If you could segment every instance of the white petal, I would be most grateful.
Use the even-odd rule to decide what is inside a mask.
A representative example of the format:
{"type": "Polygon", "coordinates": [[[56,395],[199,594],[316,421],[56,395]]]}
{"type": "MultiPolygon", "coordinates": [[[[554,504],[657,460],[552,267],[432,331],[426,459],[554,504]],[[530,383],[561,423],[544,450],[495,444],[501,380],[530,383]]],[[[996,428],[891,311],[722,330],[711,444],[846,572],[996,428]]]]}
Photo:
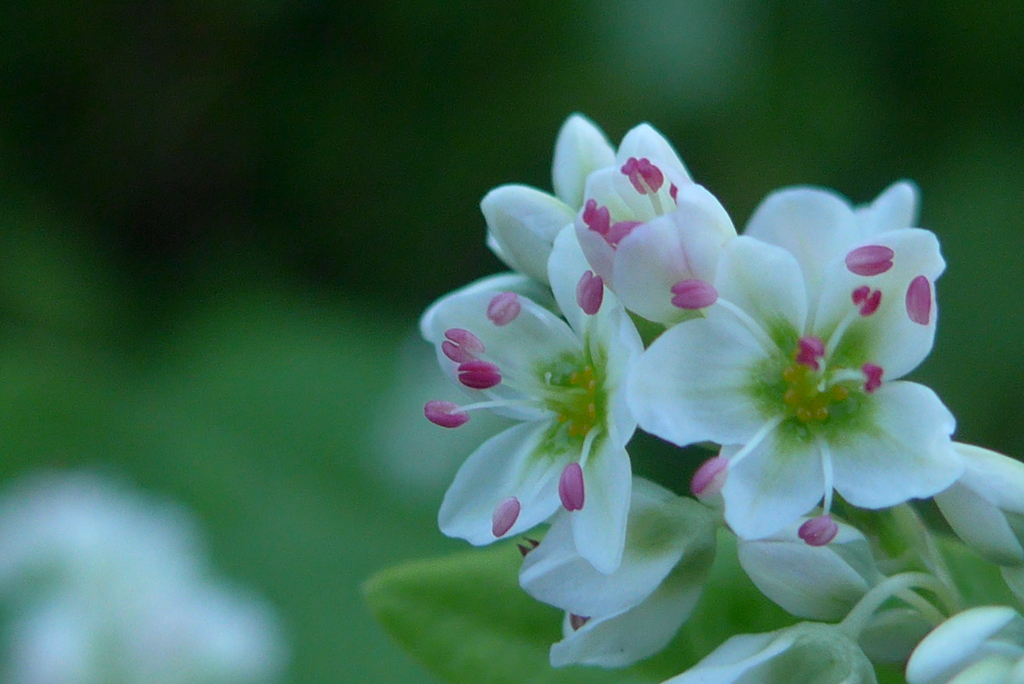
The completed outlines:
{"type": "MultiPolygon", "coordinates": [[[[608,303],[592,319],[587,335],[587,341],[591,359],[600,364],[603,360],[603,386],[607,399],[605,425],[611,443],[623,446],[630,440],[637,426],[637,422],[628,403],[626,383],[629,369],[634,361],[643,351],[643,343],[632,320],[620,305],[608,303]]],[[[612,294],[606,290],[605,297],[612,294]]]]}
{"type": "Polygon", "coordinates": [[[935,495],[934,499],[943,515],[956,534],[970,547],[989,561],[1002,565],[1016,565],[1024,563],[1024,550],[1002,511],[973,490],[965,485],[962,479],[946,490],[935,495]]]}
{"type": "Polygon", "coordinates": [[[671,324],[692,316],[689,312],[672,305],[672,286],[683,280],[698,279],[710,283],[715,283],[715,270],[722,245],[736,234],[730,219],[713,195],[697,184],[688,184],[679,190],[677,211],[653,219],[637,227],[620,242],[614,256],[613,280],[617,293],[626,307],[649,320],[671,324]]]}
{"type": "Polygon", "coordinates": [[[509,262],[509,266],[543,282],[547,280],[547,262],[554,239],[560,230],[573,222],[575,210],[557,198],[533,188],[522,185],[504,185],[490,191],[482,200],[480,205],[487,224],[489,233],[500,248],[498,256],[509,262]]]}
{"type": "Polygon", "coordinates": [[[845,198],[829,190],[810,187],[794,187],[777,191],[767,196],[758,207],[748,223],[744,234],[784,248],[794,255],[802,270],[809,294],[818,290],[822,270],[837,254],[844,253],[858,238],[853,210],[845,198]]]}
{"type": "Polygon", "coordinates": [[[599,168],[613,165],[615,161],[615,151],[601,130],[587,118],[579,114],[573,114],[563,123],[556,140],[552,171],[553,187],[558,198],[574,209],[580,208],[583,204],[585,182],[588,175],[599,168]]]}
{"type": "Polygon", "coordinates": [[[859,240],[866,240],[882,232],[916,226],[919,201],[919,192],[917,186],[910,181],[903,180],[894,183],[884,190],[870,205],[859,207],[854,211],[858,226],[859,240]]]}
{"type": "Polygon", "coordinates": [[[881,366],[884,371],[883,380],[899,378],[914,369],[930,352],[934,339],[937,317],[934,282],[946,267],[937,240],[931,232],[920,229],[902,229],[885,233],[868,240],[867,244],[890,248],[893,252],[892,265],[887,272],[872,276],[861,276],[853,273],[845,266],[845,253],[832,262],[824,278],[814,325],[814,333],[836,350],[830,354],[834,362],[856,368],[868,362],[881,366]],[[908,311],[907,292],[913,281],[922,276],[928,280],[930,303],[928,322],[924,324],[912,320],[908,311]],[[864,288],[881,291],[881,302],[876,312],[868,316],[858,315],[852,296],[855,289],[864,288]],[[830,339],[840,322],[852,316],[852,322],[845,331],[840,341],[830,339]]]}
{"type": "Polygon", "coordinates": [[[583,467],[585,502],[581,510],[573,512],[570,517],[577,552],[600,572],[607,574],[614,572],[620,564],[625,543],[627,515],[629,510],[631,487],[631,466],[629,456],[624,447],[613,444],[610,439],[598,437],[588,458],[583,467]]]}
{"type": "MultiPolygon", "coordinates": [[[[795,636],[792,632],[784,631],[760,634],[743,634],[732,636],[689,670],[664,682],[663,684],[730,684],[747,681],[741,679],[747,672],[776,657],[792,646],[795,636]]],[[[768,680],[759,678],[750,680],[750,684],[769,684],[768,680]]]]}
{"type": "Polygon", "coordinates": [[[616,159],[620,166],[631,157],[648,159],[657,165],[668,165],[667,168],[683,176],[682,180],[693,182],[685,166],[672,146],[651,124],[643,123],[630,130],[624,137],[620,144],[616,159]]]}
{"type": "MultiPolygon", "coordinates": [[[[587,329],[589,316],[584,313],[577,302],[576,291],[581,277],[590,267],[580,245],[574,226],[568,225],[563,228],[555,239],[547,267],[549,280],[556,302],[569,324],[581,339],[587,329]]],[[[601,309],[612,308],[616,305],[613,295],[606,289],[604,293],[606,301],[602,302],[601,309]]]]}
{"type": "Polygon", "coordinates": [[[767,418],[756,405],[754,395],[757,368],[766,358],[763,349],[747,328],[735,319],[723,317],[719,320],[700,319],[685,322],[668,329],[635,361],[627,379],[627,399],[640,426],[647,431],[681,446],[703,441],[740,445],[754,435],[767,418]]]}
{"type": "Polygon", "coordinates": [[[429,341],[429,335],[439,327],[435,319],[438,311],[445,309],[447,300],[457,295],[467,295],[485,292],[492,296],[507,291],[515,292],[551,311],[555,310],[557,306],[549,289],[531,277],[518,273],[509,272],[489,276],[479,279],[440,298],[429,307],[421,317],[419,325],[421,335],[429,341]]]}
{"type": "Polygon", "coordinates": [[[611,668],[624,667],[659,652],[666,646],[689,616],[700,597],[702,585],[670,581],[665,583],[643,602],[625,613],[603,620],[590,620],[577,631],[573,631],[567,614],[564,629],[567,637],[551,647],[550,658],[552,666],[557,667],[573,664],[582,664],[611,668]]]}
{"type": "Polygon", "coordinates": [[[955,419],[932,391],[923,385],[904,381],[883,384],[861,408],[864,422],[828,439],[833,461],[835,489],[852,505],[873,509],[891,507],[910,499],[930,497],[948,488],[964,471],[963,461],[956,453],[949,438],[955,427],[955,419]]]}
{"type": "Polygon", "coordinates": [[[1024,515],[1024,464],[1017,460],[991,450],[976,446],[954,442],[954,447],[964,460],[966,468],[960,482],[997,507],[1006,511],[1024,515]]]}
{"type": "MultiPolygon", "coordinates": [[[[476,356],[482,360],[496,364],[502,376],[502,382],[493,388],[481,391],[464,388],[472,397],[517,400],[538,395],[542,390],[544,368],[566,357],[582,358],[583,350],[582,342],[565,322],[546,309],[524,297],[518,298],[522,310],[513,320],[503,325],[497,325],[487,318],[488,305],[498,292],[488,283],[478,283],[443,298],[430,307],[421,320],[421,331],[428,342],[435,345],[440,366],[456,383],[458,364],[446,357],[442,350],[446,331],[455,328],[469,331],[484,344],[484,352],[476,356]]],[[[539,418],[544,414],[533,408],[509,409],[497,411],[510,417],[530,420],[539,418]]]]}
{"type": "Polygon", "coordinates": [[[504,538],[530,529],[550,517],[560,507],[557,486],[563,466],[579,454],[574,452],[552,453],[550,440],[544,438],[552,426],[544,420],[515,426],[486,441],[463,464],[445,495],[438,516],[439,527],[445,535],[464,539],[475,545],[483,545],[497,541],[492,532],[492,514],[500,502],[509,497],[518,497],[521,507],[519,516],[504,538]]]}
{"type": "MultiPolygon", "coordinates": [[[[986,641],[1009,629],[1019,636],[1023,626],[1021,617],[1013,609],[1002,606],[985,606],[967,610],[948,619],[931,632],[915,650],[907,664],[906,675],[908,684],[942,684],[972,663],[977,661],[987,654],[981,652],[986,641]]],[[[1009,641],[1020,646],[1021,641],[1009,641]]]]}
{"type": "Polygon", "coordinates": [[[527,555],[520,573],[520,585],[534,598],[574,614],[597,618],[617,615],[638,605],[654,592],[685,554],[709,566],[715,547],[714,527],[709,514],[695,501],[679,497],[651,482],[634,477],[627,531],[627,543],[620,567],[610,574],[601,573],[579,555],[572,538],[571,514],[563,512],[557,516],[540,546],[527,555]]]}
{"type": "MultiPolygon", "coordinates": [[[[725,502],[725,520],[736,534],[745,539],[762,538],[775,533],[807,513],[822,500],[824,492],[824,480],[819,449],[816,445],[804,443],[788,437],[778,428],[766,435],[760,443],[736,462],[730,462],[726,481],[721,492],[725,502]]],[[[734,459],[740,449],[736,447],[723,447],[721,454],[723,458],[734,459]]]]}
{"type": "MultiPolygon", "coordinates": [[[[741,236],[727,242],[723,248],[717,269],[715,285],[721,299],[740,309],[769,337],[777,344],[795,345],[796,339],[804,328],[808,310],[803,277],[796,259],[784,249],[749,237],[741,236]]],[[[726,310],[724,304],[708,308],[708,316],[733,315],[731,309],[726,310]]],[[[783,350],[788,354],[791,350],[787,348],[783,350]]]]}
{"type": "Polygon", "coordinates": [[[826,546],[814,547],[805,543],[797,534],[802,519],[766,539],[749,541],[741,539],[738,545],[738,557],[741,565],[755,585],[769,598],[788,612],[798,617],[824,621],[838,620],[845,616],[870,587],[867,577],[861,574],[866,566],[871,577],[880,577],[880,573],[875,569],[867,539],[857,529],[839,522],[839,534],[826,546]]]}

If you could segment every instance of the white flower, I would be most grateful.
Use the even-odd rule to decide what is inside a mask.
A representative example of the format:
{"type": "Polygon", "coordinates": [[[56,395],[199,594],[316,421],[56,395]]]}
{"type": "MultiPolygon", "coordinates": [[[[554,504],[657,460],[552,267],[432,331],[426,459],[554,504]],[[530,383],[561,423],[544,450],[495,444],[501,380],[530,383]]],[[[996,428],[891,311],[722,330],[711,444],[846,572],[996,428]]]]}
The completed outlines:
{"type": "Polygon", "coordinates": [[[682,322],[657,338],[632,369],[627,393],[641,428],[680,445],[704,441],[719,442],[730,465],[722,492],[727,523],[743,538],[760,538],[774,533],[822,503],[827,515],[834,489],[852,505],[875,510],[942,491],[961,475],[964,465],[950,443],[956,421],[930,388],[897,379],[914,369],[931,350],[937,317],[933,284],[945,266],[933,233],[912,227],[887,230],[871,217],[896,215],[901,226],[905,212],[885,210],[903,186],[896,186],[868,209],[857,212],[825,191],[797,189],[770,196],[752,218],[750,232],[791,247],[793,251],[749,236],[736,237],[723,246],[714,284],[719,298],[702,319],[682,322]]]}
{"type": "Polygon", "coordinates": [[[799,684],[873,684],[877,681],[872,664],[857,645],[835,626],[817,623],[802,623],[797,625],[770,633],[733,636],[686,672],[667,680],[664,684],[799,684]]]}
{"type": "Polygon", "coordinates": [[[991,562],[1004,566],[1019,566],[1024,564],[1024,550],[1021,543],[1021,536],[1024,532],[1024,464],[1006,456],[977,446],[955,443],[954,447],[964,460],[966,467],[962,476],[953,486],[935,496],[935,501],[952,528],[965,543],[991,562]]]}
{"type": "Polygon", "coordinates": [[[480,203],[488,227],[487,244],[508,266],[544,283],[548,282],[547,261],[555,238],[563,227],[572,223],[577,210],[582,206],[584,181],[591,172],[614,163],[614,151],[602,132],[589,120],[576,113],[566,120],[557,136],[552,171],[554,196],[531,187],[515,184],[503,185],[489,192],[480,203]]]}
{"type": "Polygon", "coordinates": [[[489,278],[445,297],[430,307],[421,320],[422,335],[436,346],[439,361],[448,375],[481,402],[463,408],[447,402],[428,402],[426,416],[440,425],[454,428],[468,420],[467,410],[484,407],[523,422],[488,440],[467,459],[444,498],[438,520],[443,533],[480,545],[527,530],[550,517],[561,506],[570,511],[575,544],[581,555],[602,572],[613,572],[621,559],[629,501],[631,468],[625,446],[636,426],[622,395],[626,365],[643,349],[637,331],[623,309],[603,287],[579,287],[579,280],[588,269],[572,228],[567,226],[555,241],[548,270],[555,298],[566,320],[512,291],[496,291],[489,278]]]}
{"type": "Polygon", "coordinates": [[[634,477],[623,561],[614,573],[602,574],[589,565],[574,549],[570,522],[566,514],[558,516],[539,547],[527,553],[520,575],[520,583],[532,597],[565,610],[564,639],[551,647],[551,665],[584,664],[620,668],[658,652],[670,641],[696,605],[715,554],[715,525],[707,509],[692,500],[679,497],[652,482],[634,477]]]}
{"type": "Polygon", "coordinates": [[[142,498],[97,476],[54,474],[23,482],[0,502],[0,603],[11,620],[5,630],[9,636],[1,670],[3,681],[12,684],[173,684],[253,683],[275,681],[282,673],[287,658],[279,627],[269,607],[250,594],[208,579],[192,521],[182,510],[142,498]]]}
{"type": "Polygon", "coordinates": [[[736,233],[730,218],[714,196],[691,180],[689,174],[670,144],[649,124],[641,124],[626,134],[619,148],[614,165],[595,171],[588,177],[583,208],[576,216],[575,224],[580,242],[594,271],[619,297],[625,307],[650,320],[668,324],[693,317],[696,311],[714,302],[713,282],[719,250],[724,243],[736,233]]]}
{"type": "Polygon", "coordinates": [[[967,610],[950,618],[938,626],[918,645],[907,664],[906,677],[908,684],[1019,684],[1024,681],[1024,619],[1013,609],[1003,606],[984,606],[967,610]]]}
{"type": "Polygon", "coordinates": [[[831,622],[843,618],[882,576],[874,562],[868,540],[856,529],[844,523],[837,523],[837,534],[828,545],[811,546],[797,534],[801,523],[797,522],[771,536],[757,540],[739,540],[738,555],[741,566],[761,592],[784,609],[797,617],[831,622]]]}

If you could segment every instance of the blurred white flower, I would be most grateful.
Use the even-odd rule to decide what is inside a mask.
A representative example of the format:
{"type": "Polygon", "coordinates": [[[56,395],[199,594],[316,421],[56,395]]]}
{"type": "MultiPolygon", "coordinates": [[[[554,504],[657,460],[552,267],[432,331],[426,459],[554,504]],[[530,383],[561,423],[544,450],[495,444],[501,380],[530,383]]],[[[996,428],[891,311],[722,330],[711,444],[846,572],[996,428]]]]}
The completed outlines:
{"type": "Polygon", "coordinates": [[[282,674],[287,658],[281,630],[270,607],[251,594],[209,578],[192,518],[182,509],[144,497],[96,474],[42,474],[18,483],[0,498],[0,606],[11,621],[5,626],[6,640],[0,673],[7,684],[195,684],[271,682],[282,674]]]}

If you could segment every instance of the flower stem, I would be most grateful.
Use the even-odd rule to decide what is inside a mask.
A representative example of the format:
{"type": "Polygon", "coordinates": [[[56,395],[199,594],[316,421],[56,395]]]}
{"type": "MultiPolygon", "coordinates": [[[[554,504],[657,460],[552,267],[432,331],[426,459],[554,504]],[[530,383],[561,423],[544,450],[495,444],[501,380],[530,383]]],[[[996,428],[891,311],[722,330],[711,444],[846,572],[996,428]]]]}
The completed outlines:
{"type": "Polygon", "coordinates": [[[880,607],[891,598],[896,597],[913,606],[927,619],[937,624],[944,619],[942,613],[927,601],[912,591],[913,588],[922,588],[935,592],[947,610],[953,609],[956,603],[945,584],[930,574],[918,572],[907,572],[890,577],[868,591],[838,626],[845,633],[852,639],[856,641],[867,626],[871,618],[880,607]]]}

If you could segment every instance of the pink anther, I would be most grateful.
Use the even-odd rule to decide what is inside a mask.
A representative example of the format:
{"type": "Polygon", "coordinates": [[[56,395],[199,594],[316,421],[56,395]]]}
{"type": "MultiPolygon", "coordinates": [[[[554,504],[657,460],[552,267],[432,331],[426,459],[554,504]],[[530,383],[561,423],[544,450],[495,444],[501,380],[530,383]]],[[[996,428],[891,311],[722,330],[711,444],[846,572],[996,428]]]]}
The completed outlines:
{"type": "Polygon", "coordinates": [[[495,364],[481,360],[473,360],[458,365],[458,380],[466,387],[479,390],[488,389],[499,384],[502,379],[499,369],[495,364]]]}
{"type": "Polygon", "coordinates": [[[643,223],[639,221],[620,221],[611,225],[608,231],[604,236],[607,243],[614,248],[628,235],[638,226],[643,223]]]}
{"type": "Polygon", "coordinates": [[[697,279],[689,279],[678,282],[669,289],[673,295],[671,302],[676,307],[687,310],[701,309],[711,305],[717,301],[718,295],[716,288],[711,284],[705,281],[697,279]]]}
{"type": "Polygon", "coordinates": [[[495,538],[502,537],[513,527],[519,516],[521,509],[520,501],[515,497],[509,497],[502,500],[495,508],[492,515],[492,533],[495,538]]]}
{"type": "Polygon", "coordinates": [[[570,626],[573,631],[577,631],[585,625],[591,618],[586,616],[582,616],[575,614],[570,614],[569,617],[570,626]]]}
{"type": "Polygon", "coordinates": [[[893,264],[894,251],[890,248],[882,245],[869,245],[854,249],[846,255],[845,262],[848,269],[853,273],[860,276],[875,276],[886,272],[892,268],[893,264]]]}
{"type": "Polygon", "coordinates": [[[576,511],[583,508],[585,497],[583,474],[581,466],[576,462],[570,462],[563,470],[559,479],[558,492],[562,505],[569,511],[576,511]]]}
{"type": "Polygon", "coordinates": [[[875,364],[865,363],[861,369],[865,376],[866,380],[864,388],[867,393],[871,393],[878,389],[881,385],[883,373],[883,368],[875,364]]]}
{"type": "Polygon", "coordinates": [[[487,317],[496,326],[503,326],[511,322],[520,314],[522,307],[519,297],[515,292],[503,292],[493,297],[489,303],[487,309],[487,317]]]}
{"type": "Polygon", "coordinates": [[[819,370],[820,366],[818,359],[823,358],[825,353],[825,346],[823,341],[816,337],[810,336],[806,336],[798,340],[798,346],[796,362],[815,370],[819,370]]]}
{"type": "Polygon", "coordinates": [[[905,303],[908,316],[912,321],[921,325],[928,325],[930,321],[930,316],[932,304],[931,285],[929,280],[921,274],[911,281],[906,294],[905,303]]]}
{"type": "Polygon", "coordinates": [[[577,285],[576,292],[576,300],[578,305],[586,315],[593,315],[597,313],[600,308],[603,301],[604,287],[603,281],[601,277],[594,274],[592,270],[587,270],[582,275],[577,285]]]}
{"type": "Polygon", "coordinates": [[[673,183],[670,184],[669,194],[673,201],[677,201],[678,190],[678,186],[673,183]]]}
{"type": "Polygon", "coordinates": [[[828,514],[825,514],[806,521],[800,527],[798,531],[798,535],[808,546],[818,547],[828,545],[837,535],[839,530],[838,525],[828,514]]]}
{"type": "Polygon", "coordinates": [[[638,159],[631,156],[620,169],[622,173],[628,177],[635,190],[640,194],[657,193],[664,183],[664,175],[658,167],[651,163],[649,159],[645,158],[638,159]]]}
{"type": "Polygon", "coordinates": [[[610,226],[610,214],[608,208],[604,206],[598,206],[597,202],[593,199],[588,199],[583,210],[582,217],[584,223],[592,231],[604,236],[608,234],[610,226]]]}
{"type": "Polygon", "coordinates": [[[727,477],[728,459],[716,456],[705,461],[695,472],[690,485],[691,492],[700,499],[711,497],[719,493],[724,485],[727,477]]]}
{"type": "Polygon", "coordinates": [[[867,286],[862,286],[855,289],[851,294],[851,298],[854,304],[859,307],[859,312],[861,316],[869,316],[875,313],[880,306],[882,295],[881,290],[872,290],[867,286]]]}
{"type": "Polygon", "coordinates": [[[427,402],[424,407],[424,413],[426,418],[431,422],[439,426],[447,428],[456,428],[461,426],[468,422],[470,418],[469,414],[461,410],[461,406],[449,401],[433,400],[427,402]]]}
{"type": "Polygon", "coordinates": [[[454,328],[445,332],[446,339],[441,344],[442,351],[452,362],[462,363],[476,359],[477,355],[484,351],[484,345],[477,337],[467,330],[454,328]]]}

